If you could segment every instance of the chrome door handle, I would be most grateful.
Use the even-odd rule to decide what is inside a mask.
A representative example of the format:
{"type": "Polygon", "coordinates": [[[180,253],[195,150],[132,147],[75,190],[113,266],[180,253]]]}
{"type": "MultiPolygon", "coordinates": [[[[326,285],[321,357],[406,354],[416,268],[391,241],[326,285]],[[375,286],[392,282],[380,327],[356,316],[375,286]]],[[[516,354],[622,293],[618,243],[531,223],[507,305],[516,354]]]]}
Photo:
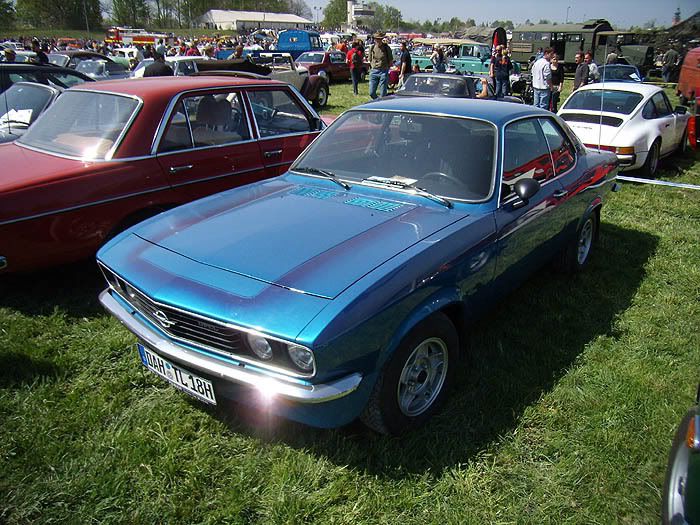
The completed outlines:
{"type": "Polygon", "coordinates": [[[558,190],[553,193],[553,197],[557,199],[561,199],[567,196],[569,192],[565,190],[558,190]]]}
{"type": "Polygon", "coordinates": [[[266,158],[270,158],[274,157],[279,156],[281,155],[283,150],[281,149],[277,150],[273,150],[264,152],[264,157],[266,158]]]}
{"type": "Polygon", "coordinates": [[[183,171],[185,171],[193,168],[193,165],[189,164],[191,165],[173,166],[169,168],[169,173],[174,174],[183,171]]]}

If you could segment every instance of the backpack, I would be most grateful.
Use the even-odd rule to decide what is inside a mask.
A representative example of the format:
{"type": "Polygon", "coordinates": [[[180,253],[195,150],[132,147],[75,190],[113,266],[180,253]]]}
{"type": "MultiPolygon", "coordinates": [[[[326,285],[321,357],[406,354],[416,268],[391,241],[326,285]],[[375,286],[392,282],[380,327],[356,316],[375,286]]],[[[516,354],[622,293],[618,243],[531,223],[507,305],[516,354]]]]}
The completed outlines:
{"type": "Polygon", "coordinates": [[[355,51],[352,56],[352,64],[358,66],[356,65],[360,65],[363,63],[363,59],[360,53],[361,52],[355,51]]]}

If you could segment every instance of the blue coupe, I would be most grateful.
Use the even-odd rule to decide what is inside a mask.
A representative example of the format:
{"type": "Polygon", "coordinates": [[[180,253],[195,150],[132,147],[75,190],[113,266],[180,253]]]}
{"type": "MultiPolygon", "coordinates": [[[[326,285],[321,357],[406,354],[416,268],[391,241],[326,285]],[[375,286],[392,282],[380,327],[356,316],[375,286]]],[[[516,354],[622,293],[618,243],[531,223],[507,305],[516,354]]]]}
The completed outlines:
{"type": "Polygon", "coordinates": [[[588,263],[599,230],[601,206],[614,183],[618,163],[614,154],[586,149],[558,116],[529,106],[463,99],[396,98],[357,107],[341,115],[296,161],[285,175],[214,195],[158,215],[118,235],[98,252],[98,261],[109,285],[100,297],[103,305],[136,335],[142,365],[206,404],[232,398],[312,426],[335,427],[359,418],[380,433],[398,434],[424,423],[445,400],[470,323],[549,259],[568,271],[579,271],[588,263]]]}

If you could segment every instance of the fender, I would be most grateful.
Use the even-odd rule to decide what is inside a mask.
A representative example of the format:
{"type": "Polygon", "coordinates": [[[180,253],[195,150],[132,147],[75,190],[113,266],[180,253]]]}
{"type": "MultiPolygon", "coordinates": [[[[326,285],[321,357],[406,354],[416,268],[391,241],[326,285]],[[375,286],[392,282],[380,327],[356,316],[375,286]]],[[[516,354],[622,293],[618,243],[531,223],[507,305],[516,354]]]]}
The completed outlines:
{"type": "Polygon", "coordinates": [[[319,75],[309,75],[304,81],[301,90],[302,95],[308,100],[312,101],[316,99],[321,85],[328,87],[328,83],[327,79],[319,75]]]}
{"type": "MultiPolygon", "coordinates": [[[[404,337],[417,325],[434,313],[445,309],[451,306],[463,307],[463,302],[460,297],[460,292],[458,288],[442,288],[426,298],[420,303],[406,316],[392,336],[386,347],[382,350],[377,360],[377,369],[381,369],[384,365],[391,357],[404,337]]],[[[455,327],[459,331],[459,323],[455,327]]]]}

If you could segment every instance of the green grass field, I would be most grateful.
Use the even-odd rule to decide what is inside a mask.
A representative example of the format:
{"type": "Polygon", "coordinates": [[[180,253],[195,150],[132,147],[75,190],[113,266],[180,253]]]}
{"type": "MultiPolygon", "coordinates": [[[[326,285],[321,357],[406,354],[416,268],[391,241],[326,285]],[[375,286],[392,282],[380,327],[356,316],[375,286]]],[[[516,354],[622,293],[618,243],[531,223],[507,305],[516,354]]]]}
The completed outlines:
{"type": "MultiPolygon", "coordinates": [[[[544,268],[469,331],[469,353],[459,365],[457,384],[444,410],[425,427],[402,439],[377,436],[358,424],[336,430],[317,430],[231,405],[220,411],[209,410],[142,370],[129,333],[101,310],[96,298],[104,283],[91,262],[0,282],[0,523],[143,523],[323,524],[658,523],[665,465],[675,428],[692,401],[700,374],[700,191],[625,184],[622,192],[613,195],[603,211],[600,243],[586,272],[571,279],[544,268]]],[[[663,161],[662,179],[700,184],[700,164],[693,153],[663,161]]],[[[333,85],[328,113],[336,114],[366,98],[367,83],[362,96],[353,97],[349,84],[333,85]]]]}

